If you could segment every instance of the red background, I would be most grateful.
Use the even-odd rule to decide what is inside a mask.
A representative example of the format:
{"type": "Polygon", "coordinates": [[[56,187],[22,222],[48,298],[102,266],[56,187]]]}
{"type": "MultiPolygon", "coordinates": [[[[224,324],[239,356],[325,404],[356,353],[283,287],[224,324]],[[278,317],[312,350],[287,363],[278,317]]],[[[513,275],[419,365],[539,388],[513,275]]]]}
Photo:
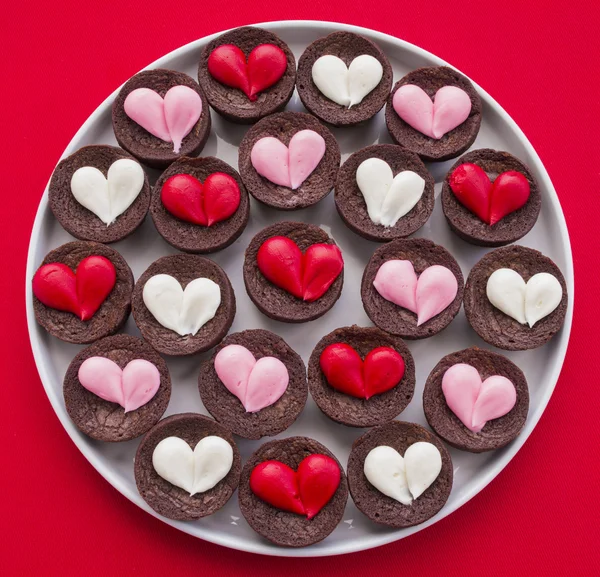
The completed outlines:
{"type": "Polygon", "coordinates": [[[598,574],[598,412],[600,389],[592,368],[597,357],[597,273],[590,269],[590,261],[598,262],[599,159],[598,19],[597,1],[456,0],[443,3],[381,0],[360,6],[349,1],[246,2],[134,1],[62,0],[58,2],[13,2],[3,4],[1,46],[3,155],[2,232],[4,244],[1,300],[3,376],[0,386],[2,413],[0,564],[3,574],[93,575],[98,574],[290,575],[321,571],[331,575],[506,574],[598,574]],[[183,44],[222,29],[267,20],[296,18],[338,21],[366,26],[406,39],[451,62],[485,88],[517,121],[538,151],[556,187],[566,215],[573,245],[577,282],[575,315],[570,347],[555,394],[533,435],[497,480],[464,507],[436,525],[408,539],[378,549],[337,558],[300,560],[266,559],[202,542],[168,527],[131,504],[98,475],[70,441],[53,412],[39,380],[28,343],[23,291],[27,244],[38,201],[57,160],[79,126],[110,92],[148,63],[183,44]]]}

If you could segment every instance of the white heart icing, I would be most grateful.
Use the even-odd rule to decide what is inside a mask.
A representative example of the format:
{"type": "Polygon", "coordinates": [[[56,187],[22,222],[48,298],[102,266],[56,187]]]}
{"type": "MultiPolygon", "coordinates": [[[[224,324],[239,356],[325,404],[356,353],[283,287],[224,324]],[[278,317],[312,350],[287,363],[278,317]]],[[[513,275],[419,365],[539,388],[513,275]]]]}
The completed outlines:
{"type": "Polygon", "coordinates": [[[113,222],[131,206],[143,188],[145,176],[140,164],[131,159],[122,158],[110,165],[106,178],[101,171],[94,167],[89,166],[81,167],[73,173],[71,180],[71,191],[74,197],[79,203],[97,216],[108,226],[113,222]]]}
{"type": "Polygon", "coordinates": [[[312,77],[313,81],[321,93],[329,99],[342,106],[350,107],[360,103],[381,81],[383,74],[383,67],[377,59],[369,55],[360,55],[351,62],[349,68],[339,57],[332,55],[324,55],[316,60],[312,68],[312,77]]]}
{"type": "Polygon", "coordinates": [[[412,171],[402,171],[394,177],[391,167],[383,160],[375,157],[364,160],[359,166],[356,172],[356,182],[365,200],[370,219],[376,224],[380,224],[386,227],[394,226],[398,220],[407,214],[420,200],[425,188],[425,180],[419,175],[412,171]]]}
{"type": "Polygon", "coordinates": [[[562,300],[563,290],[559,281],[552,275],[548,273],[539,273],[531,277],[526,284],[519,273],[511,269],[504,268],[495,270],[489,277],[486,288],[487,297],[492,305],[521,324],[528,324],[531,329],[538,321],[547,316],[555,310],[562,300]]]}
{"type": "Polygon", "coordinates": [[[190,334],[195,335],[201,327],[213,318],[221,302],[221,293],[220,286],[212,280],[205,278],[197,278],[190,282],[183,291],[178,280],[169,275],[160,274],[152,277],[145,283],[143,291],[143,301],[147,308],[161,325],[183,336],[190,334]]]}
{"type": "Polygon", "coordinates": [[[222,438],[217,436],[206,436],[198,442],[193,451],[187,442],[177,437],[168,437],[159,442],[153,451],[152,460],[153,466],[157,474],[167,481],[192,495],[208,491],[220,482],[229,472],[233,463],[233,450],[230,444],[222,438]]]}

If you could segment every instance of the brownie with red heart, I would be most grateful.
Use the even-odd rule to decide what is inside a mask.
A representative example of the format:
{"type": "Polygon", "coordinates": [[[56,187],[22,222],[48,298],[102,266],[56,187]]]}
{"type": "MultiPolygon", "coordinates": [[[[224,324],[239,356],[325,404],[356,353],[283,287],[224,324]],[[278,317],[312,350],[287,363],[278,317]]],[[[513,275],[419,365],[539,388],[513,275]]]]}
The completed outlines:
{"type": "Polygon", "coordinates": [[[298,222],[280,222],[265,228],[254,237],[246,250],[243,270],[244,282],[248,295],[261,312],[271,318],[285,322],[297,323],[310,321],[320,317],[330,310],[341,295],[343,283],[343,258],[340,250],[331,237],[321,228],[315,225],[298,222]]]}
{"type": "Polygon", "coordinates": [[[322,338],[315,347],[309,360],[308,371],[309,390],[314,400],[323,413],[336,422],[355,427],[370,427],[390,421],[399,415],[411,401],[415,386],[415,365],[409,349],[402,340],[374,327],[364,328],[356,325],[337,329],[322,338]]]}
{"type": "Polygon", "coordinates": [[[283,109],[293,95],[296,79],[296,62],[293,54],[287,45],[276,35],[264,29],[256,27],[240,27],[219,36],[207,44],[202,52],[198,69],[198,80],[206,95],[211,107],[224,117],[234,122],[246,124],[253,123],[263,117],[283,109]]]}
{"type": "Polygon", "coordinates": [[[541,207],[541,192],[535,178],[526,165],[510,153],[491,149],[478,149],[463,155],[450,169],[443,183],[441,198],[443,211],[450,227],[460,238],[475,245],[497,247],[514,242],[529,232],[536,223],[541,207]]]}
{"type": "Polygon", "coordinates": [[[248,221],[250,208],[248,195],[241,179],[236,170],[226,163],[214,157],[191,158],[182,157],[169,166],[159,178],[153,189],[150,210],[155,225],[159,233],[169,244],[182,251],[194,253],[208,253],[220,250],[230,245],[243,233],[248,221]]]}
{"type": "Polygon", "coordinates": [[[37,321],[47,332],[64,341],[79,344],[87,344],[117,332],[124,326],[131,309],[131,299],[134,281],[132,271],[123,257],[115,250],[103,244],[86,241],[75,241],[64,244],[48,253],[37,270],[32,280],[32,293],[34,313],[37,321]]]}
{"type": "Polygon", "coordinates": [[[277,545],[289,547],[304,547],[321,541],[329,535],[342,520],[348,496],[348,490],[345,473],[337,458],[321,443],[306,437],[292,437],[284,439],[271,441],[258,448],[247,461],[242,471],[238,492],[239,504],[242,513],[248,523],[256,532],[277,545]]]}

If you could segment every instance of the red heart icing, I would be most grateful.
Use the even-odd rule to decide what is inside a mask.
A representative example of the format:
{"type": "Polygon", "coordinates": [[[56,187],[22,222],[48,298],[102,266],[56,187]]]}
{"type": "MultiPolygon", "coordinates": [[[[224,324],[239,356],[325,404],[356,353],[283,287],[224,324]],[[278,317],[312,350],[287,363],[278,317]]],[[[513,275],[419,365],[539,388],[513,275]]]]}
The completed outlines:
{"type": "Polygon", "coordinates": [[[509,214],[517,210],[526,204],[530,194],[530,186],[528,181],[522,173],[515,171],[509,171],[499,174],[492,183],[484,170],[476,164],[466,163],[457,167],[450,176],[449,183],[454,194],[460,203],[486,223],[493,225],[509,214]]]}
{"type": "Polygon", "coordinates": [[[343,261],[340,249],[335,245],[325,244],[312,244],[303,254],[295,242],[288,237],[276,236],[265,241],[258,250],[257,257],[257,265],[262,274],[272,283],[304,301],[311,302],[318,299],[326,292],[342,271],[343,267],[343,261]]]}
{"type": "Polygon", "coordinates": [[[171,176],[164,184],[161,190],[161,200],[167,211],[176,217],[184,221],[203,226],[210,226],[218,222],[225,220],[235,213],[240,203],[240,189],[235,179],[230,175],[223,173],[213,173],[208,176],[203,183],[189,174],[179,174],[171,176]]]}
{"type": "Polygon", "coordinates": [[[89,320],[97,311],[111,292],[116,282],[116,272],[113,263],[103,256],[88,256],[80,262],[75,273],[66,265],[62,263],[52,263],[41,266],[36,273],[33,279],[33,293],[44,305],[58,310],[70,312],[76,315],[83,321],[89,320]]]}
{"type": "Polygon", "coordinates": [[[335,460],[325,455],[319,454],[313,454],[305,458],[299,465],[297,471],[278,461],[272,460],[262,462],[253,469],[250,478],[250,488],[257,497],[276,508],[306,516],[311,520],[328,503],[335,493],[339,485],[341,476],[339,467],[335,460]]]}
{"type": "Polygon", "coordinates": [[[257,101],[257,94],[275,84],[283,75],[287,68],[287,57],[281,48],[272,44],[262,44],[254,48],[248,57],[247,61],[244,53],[239,47],[229,44],[220,46],[211,52],[207,63],[209,72],[217,81],[224,85],[242,90],[251,101],[257,101]]]}
{"type": "Polygon", "coordinates": [[[344,343],[334,343],[325,348],[320,356],[320,366],[330,386],[339,391],[354,397],[368,399],[372,396],[383,393],[398,385],[404,376],[405,364],[401,355],[390,347],[378,347],[370,351],[366,356],[364,362],[354,348],[344,343]]]}

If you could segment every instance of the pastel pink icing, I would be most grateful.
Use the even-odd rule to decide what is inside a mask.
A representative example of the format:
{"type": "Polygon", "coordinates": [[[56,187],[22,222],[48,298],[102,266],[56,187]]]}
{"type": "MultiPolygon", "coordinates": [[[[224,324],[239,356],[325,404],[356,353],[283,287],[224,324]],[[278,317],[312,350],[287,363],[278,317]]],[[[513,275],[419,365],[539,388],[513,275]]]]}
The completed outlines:
{"type": "Polygon", "coordinates": [[[407,84],[400,87],[395,93],[393,99],[393,107],[397,114],[408,124],[416,130],[434,139],[439,139],[465,121],[469,116],[472,104],[469,95],[461,89],[455,86],[445,86],[439,89],[432,100],[423,89],[415,85],[407,84]]]}
{"type": "Polygon", "coordinates": [[[516,405],[516,390],[512,382],[505,377],[498,375],[490,376],[482,382],[479,372],[471,365],[460,363],[452,366],[445,373],[442,380],[442,389],[448,406],[467,428],[475,433],[481,431],[487,422],[505,415],[516,405]]]}
{"type": "Polygon", "coordinates": [[[458,282],[452,271],[440,265],[434,265],[424,270],[418,278],[410,261],[404,260],[388,260],[380,267],[373,282],[375,289],[385,299],[416,314],[417,318],[417,326],[420,326],[447,308],[455,300],[458,290],[458,282]]]}
{"type": "Polygon", "coordinates": [[[257,361],[251,352],[246,348],[240,345],[228,345],[219,351],[215,358],[214,365],[216,373],[227,389],[239,399],[247,412],[253,413],[273,404],[285,393],[289,383],[289,374],[285,365],[278,359],[274,357],[262,357],[257,361]]]}
{"type": "Polygon", "coordinates": [[[148,403],[155,395],[160,385],[160,373],[154,364],[144,359],[137,359],[130,361],[122,370],[118,365],[108,358],[96,356],[86,359],[79,368],[78,377],[82,386],[96,395],[105,400],[119,404],[125,409],[125,413],[133,411],[148,403]]]}
{"type": "Polygon", "coordinates": [[[275,137],[264,137],[258,140],[252,148],[250,157],[252,165],[259,174],[273,183],[296,190],[312,173],[321,161],[326,149],[326,145],[323,137],[313,130],[301,130],[293,135],[288,147],[275,137]]]}

